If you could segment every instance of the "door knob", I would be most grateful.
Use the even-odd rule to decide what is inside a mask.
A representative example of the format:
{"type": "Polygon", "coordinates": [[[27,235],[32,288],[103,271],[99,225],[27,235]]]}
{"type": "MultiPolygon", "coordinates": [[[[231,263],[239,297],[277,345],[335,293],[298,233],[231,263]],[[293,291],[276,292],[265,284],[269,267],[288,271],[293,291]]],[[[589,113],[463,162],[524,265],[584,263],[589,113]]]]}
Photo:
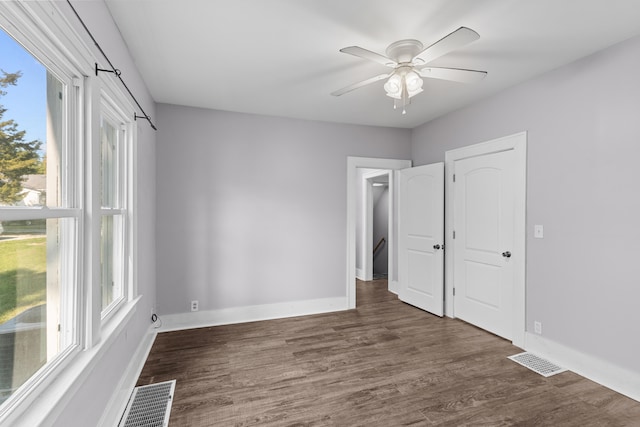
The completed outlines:
{"type": "Polygon", "coordinates": [[[438,250],[442,247],[438,244],[435,245],[433,245],[433,249],[438,250]]]}
{"type": "Polygon", "coordinates": [[[509,251],[505,251],[507,252],[503,252],[502,255],[502,256],[506,258],[510,258],[511,256],[511,252],[509,251]]]}

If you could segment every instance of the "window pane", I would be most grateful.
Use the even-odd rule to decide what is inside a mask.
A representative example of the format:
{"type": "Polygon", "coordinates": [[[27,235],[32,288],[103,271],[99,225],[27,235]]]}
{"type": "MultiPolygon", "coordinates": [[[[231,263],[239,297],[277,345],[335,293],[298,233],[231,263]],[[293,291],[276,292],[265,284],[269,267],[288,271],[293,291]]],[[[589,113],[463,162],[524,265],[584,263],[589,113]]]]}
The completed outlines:
{"type": "Polygon", "coordinates": [[[102,117],[101,124],[101,203],[102,207],[106,207],[115,208],[119,207],[117,201],[117,129],[102,117]]]}
{"type": "Polygon", "coordinates": [[[101,241],[100,245],[101,249],[101,278],[102,300],[102,309],[105,310],[109,305],[118,300],[123,296],[122,289],[122,274],[121,270],[122,262],[122,215],[106,215],[102,217],[101,234],[101,241]]]}
{"type": "Polygon", "coordinates": [[[63,118],[66,87],[20,45],[0,29],[0,120],[0,201],[0,206],[62,206],[61,177],[63,118]]]}
{"type": "Polygon", "coordinates": [[[66,240],[63,235],[63,226],[70,227],[76,222],[72,219],[50,219],[46,220],[4,221],[0,224],[0,404],[7,399],[39,369],[59,353],[66,340],[61,338],[59,331],[71,328],[61,319],[60,310],[63,295],[69,295],[68,289],[61,289],[60,264],[62,250],[66,240]]]}

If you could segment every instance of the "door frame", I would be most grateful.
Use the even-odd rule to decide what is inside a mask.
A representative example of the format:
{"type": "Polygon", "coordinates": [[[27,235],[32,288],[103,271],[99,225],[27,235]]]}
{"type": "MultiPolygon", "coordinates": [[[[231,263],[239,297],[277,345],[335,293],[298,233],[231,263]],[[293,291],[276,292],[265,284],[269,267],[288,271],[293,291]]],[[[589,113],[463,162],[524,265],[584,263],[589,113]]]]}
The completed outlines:
{"type": "MultiPolygon", "coordinates": [[[[356,307],[356,288],[355,284],[356,276],[356,202],[358,181],[357,178],[357,168],[363,168],[397,170],[411,167],[411,160],[388,159],[375,158],[357,157],[347,156],[347,198],[346,202],[347,206],[346,255],[346,309],[352,309],[356,307]]],[[[397,267],[394,263],[389,272],[389,284],[393,278],[391,275],[396,273],[397,267]]],[[[392,204],[395,210],[395,200],[391,200],[392,204]]],[[[391,247],[396,242],[389,242],[391,247]]]]}
{"type": "Polygon", "coordinates": [[[510,150],[514,152],[514,244],[514,252],[524,255],[514,259],[513,320],[512,344],[524,349],[526,324],[526,217],[527,131],[518,133],[457,149],[445,152],[445,253],[445,313],[447,317],[455,318],[453,294],[454,257],[453,253],[455,242],[453,238],[454,204],[454,188],[453,184],[454,162],[457,160],[510,150]],[[447,252],[452,255],[446,257],[447,252]]]}
{"type": "MultiPolygon", "coordinates": [[[[362,235],[363,239],[362,246],[365,253],[363,259],[362,272],[365,280],[373,280],[373,248],[374,244],[373,239],[373,183],[376,178],[387,175],[388,179],[388,185],[390,201],[388,208],[387,237],[388,256],[389,264],[391,264],[393,257],[393,246],[388,243],[394,240],[394,234],[392,225],[394,220],[393,217],[394,213],[392,200],[394,196],[394,189],[393,171],[388,169],[378,170],[363,174],[364,213],[363,220],[363,231],[362,235]]],[[[388,265],[388,272],[390,270],[388,265]]]]}

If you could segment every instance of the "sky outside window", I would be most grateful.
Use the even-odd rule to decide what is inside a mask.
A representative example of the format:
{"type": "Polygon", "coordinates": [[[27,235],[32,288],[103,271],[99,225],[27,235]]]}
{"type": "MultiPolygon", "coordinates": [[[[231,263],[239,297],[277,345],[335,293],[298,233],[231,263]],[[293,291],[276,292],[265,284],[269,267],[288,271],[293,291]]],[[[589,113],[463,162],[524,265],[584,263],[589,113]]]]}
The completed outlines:
{"type": "Polygon", "coordinates": [[[14,119],[18,125],[18,129],[26,131],[25,141],[39,140],[43,143],[42,150],[46,150],[46,68],[40,63],[19,44],[0,28],[0,68],[8,73],[14,73],[21,70],[22,75],[19,79],[16,86],[9,86],[3,90],[8,93],[0,98],[0,105],[7,109],[2,120],[14,119]]]}

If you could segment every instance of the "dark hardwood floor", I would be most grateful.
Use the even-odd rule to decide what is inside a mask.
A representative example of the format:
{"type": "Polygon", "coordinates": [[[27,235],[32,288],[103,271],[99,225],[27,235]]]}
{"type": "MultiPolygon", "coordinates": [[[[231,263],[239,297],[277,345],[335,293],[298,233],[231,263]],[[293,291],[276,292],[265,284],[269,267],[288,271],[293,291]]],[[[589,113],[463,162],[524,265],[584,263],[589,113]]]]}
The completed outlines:
{"type": "Polygon", "coordinates": [[[640,426],[640,404],[568,371],[546,379],[506,358],[521,351],[504,340],[458,320],[436,317],[403,303],[386,290],[386,280],[357,284],[357,310],[277,320],[163,333],[158,335],[138,382],[142,385],[173,379],[177,380],[170,426],[430,426],[640,426]]]}

